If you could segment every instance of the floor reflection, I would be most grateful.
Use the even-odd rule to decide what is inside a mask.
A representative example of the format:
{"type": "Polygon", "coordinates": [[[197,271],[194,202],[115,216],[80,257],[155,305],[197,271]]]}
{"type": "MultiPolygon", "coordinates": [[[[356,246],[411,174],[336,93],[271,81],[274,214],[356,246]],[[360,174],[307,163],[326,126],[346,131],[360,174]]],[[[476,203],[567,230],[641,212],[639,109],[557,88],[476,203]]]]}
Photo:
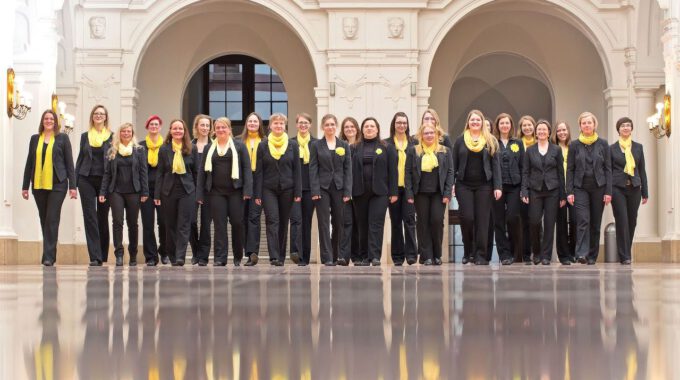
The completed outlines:
{"type": "Polygon", "coordinates": [[[672,353],[679,342],[677,319],[666,318],[680,312],[679,302],[664,291],[680,287],[680,267],[642,267],[631,270],[609,265],[594,269],[471,268],[454,265],[432,270],[428,268],[289,268],[284,271],[263,267],[252,270],[145,268],[132,269],[60,267],[56,268],[19,267],[0,270],[0,311],[14,313],[16,324],[12,335],[0,334],[0,344],[23,349],[23,365],[2,366],[0,378],[61,379],[436,379],[453,377],[475,379],[626,379],[671,378],[680,376],[672,353]]]}

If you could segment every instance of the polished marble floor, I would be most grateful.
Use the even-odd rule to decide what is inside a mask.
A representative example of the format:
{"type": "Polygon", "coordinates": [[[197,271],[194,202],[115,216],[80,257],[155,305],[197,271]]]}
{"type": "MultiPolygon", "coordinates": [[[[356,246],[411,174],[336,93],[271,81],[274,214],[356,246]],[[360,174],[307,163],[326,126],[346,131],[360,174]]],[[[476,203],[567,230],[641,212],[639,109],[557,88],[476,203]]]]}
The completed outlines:
{"type": "Polygon", "coordinates": [[[629,267],[611,264],[593,266],[552,267],[471,267],[462,265],[362,268],[308,266],[275,268],[263,265],[252,268],[144,267],[130,268],[63,266],[44,269],[38,266],[0,267],[0,379],[442,379],[680,379],[680,265],[640,265],[629,267]]]}

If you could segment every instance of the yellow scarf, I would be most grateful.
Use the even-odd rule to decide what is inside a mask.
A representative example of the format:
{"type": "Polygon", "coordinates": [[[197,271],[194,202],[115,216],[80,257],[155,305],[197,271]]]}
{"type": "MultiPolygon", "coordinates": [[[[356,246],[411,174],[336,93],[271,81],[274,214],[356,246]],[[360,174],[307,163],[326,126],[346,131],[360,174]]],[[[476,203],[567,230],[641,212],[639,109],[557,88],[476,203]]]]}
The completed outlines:
{"type": "Polygon", "coordinates": [[[260,137],[258,132],[250,132],[249,130],[246,140],[246,145],[248,149],[252,172],[255,172],[256,168],[257,156],[257,149],[261,141],[261,137],[260,137]]]}
{"type": "Polygon", "coordinates": [[[309,144],[311,137],[312,136],[308,133],[305,138],[298,133],[297,136],[297,140],[300,147],[300,158],[302,158],[304,164],[309,164],[310,154],[309,148],[309,144]]]}
{"type": "Polygon", "coordinates": [[[624,169],[624,173],[634,177],[635,161],[632,152],[632,138],[628,137],[630,138],[625,139],[623,138],[619,138],[619,144],[621,148],[624,152],[625,158],[626,163],[624,169]]]}
{"type": "Polygon", "coordinates": [[[111,135],[111,131],[105,127],[101,131],[97,131],[97,129],[93,127],[88,130],[88,141],[90,146],[97,148],[102,146],[104,142],[108,140],[111,135]]]}
{"type": "Polygon", "coordinates": [[[464,135],[464,141],[466,146],[470,151],[475,152],[480,152],[486,145],[486,141],[484,137],[480,132],[477,142],[473,140],[469,131],[470,130],[465,130],[464,135]]]}
{"type": "Polygon", "coordinates": [[[158,163],[158,153],[160,148],[163,144],[163,139],[159,134],[157,137],[157,141],[153,142],[148,134],[145,139],[147,147],[148,152],[147,157],[148,164],[152,167],[156,167],[158,163]]]}
{"type": "Polygon", "coordinates": [[[598,135],[597,133],[593,133],[590,137],[586,136],[581,133],[579,135],[579,141],[584,144],[586,145],[590,145],[594,143],[598,139],[598,135]]]}
{"type": "Polygon", "coordinates": [[[431,172],[434,168],[438,167],[438,161],[435,153],[438,149],[438,144],[436,143],[430,146],[422,144],[422,148],[423,154],[421,160],[421,170],[425,172],[431,172]]]}
{"type": "Polygon", "coordinates": [[[174,153],[172,168],[172,173],[177,174],[185,174],[186,170],[182,153],[182,144],[177,144],[173,141],[171,142],[174,153]]]}
{"type": "Polygon", "coordinates": [[[271,132],[268,136],[268,143],[269,151],[271,155],[275,160],[279,160],[286,150],[288,145],[288,134],[284,133],[277,137],[271,132]]]}
{"type": "Polygon", "coordinates": [[[522,136],[522,140],[521,138],[524,148],[525,152],[527,149],[528,148],[536,143],[536,138],[533,136],[528,137],[526,136],[522,136]]]}
{"type": "Polygon", "coordinates": [[[395,135],[394,141],[396,148],[398,152],[398,187],[405,187],[405,173],[406,155],[406,151],[408,144],[408,137],[402,142],[398,140],[395,135]]]}
{"type": "Polygon", "coordinates": [[[568,146],[566,147],[560,144],[561,145],[559,145],[562,151],[563,157],[563,166],[565,178],[565,182],[566,180],[567,165],[569,148],[568,146]]]}
{"type": "Polygon", "coordinates": [[[230,137],[227,142],[226,146],[223,148],[218,144],[217,140],[213,141],[209,150],[207,154],[206,161],[204,169],[207,172],[212,172],[213,168],[212,162],[212,158],[216,150],[220,157],[226,155],[227,151],[231,150],[232,154],[232,158],[231,179],[239,179],[239,165],[237,152],[232,138],[230,137]]]}
{"type": "Polygon", "coordinates": [[[130,141],[126,147],[123,143],[119,143],[118,148],[118,152],[121,156],[126,157],[131,155],[133,151],[133,145],[130,141]]]}
{"type": "Polygon", "coordinates": [[[53,147],[55,139],[54,134],[50,137],[45,155],[45,160],[43,165],[42,156],[42,151],[44,143],[44,135],[40,134],[36,152],[36,158],[34,176],[33,189],[52,190],[53,182],[53,165],[52,158],[53,147]]]}

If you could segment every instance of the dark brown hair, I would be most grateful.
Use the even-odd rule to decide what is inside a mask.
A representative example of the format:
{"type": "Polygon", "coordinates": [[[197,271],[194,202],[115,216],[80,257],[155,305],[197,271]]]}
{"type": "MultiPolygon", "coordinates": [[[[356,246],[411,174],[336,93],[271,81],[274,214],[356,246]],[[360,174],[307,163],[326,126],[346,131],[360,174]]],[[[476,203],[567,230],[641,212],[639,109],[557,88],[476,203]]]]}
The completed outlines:
{"type": "Polygon", "coordinates": [[[409,119],[406,113],[400,111],[400,112],[395,113],[395,114],[392,119],[390,125],[390,137],[394,137],[396,133],[395,125],[397,117],[402,117],[406,118],[406,130],[405,132],[407,136],[410,136],[410,124],[409,119]]]}
{"type": "Polygon", "coordinates": [[[371,116],[364,119],[361,124],[360,133],[363,140],[363,129],[365,125],[368,121],[373,121],[375,124],[377,128],[377,135],[376,137],[381,145],[385,145],[385,143],[380,137],[380,125],[376,118],[371,116]]]}
{"type": "Polygon", "coordinates": [[[622,124],[626,123],[630,123],[631,125],[631,131],[634,127],[633,122],[629,117],[621,117],[616,123],[616,130],[618,134],[620,128],[622,124]]]}
{"type": "Polygon", "coordinates": [[[344,125],[348,122],[352,123],[352,124],[355,128],[356,132],[355,143],[361,141],[361,132],[359,126],[359,125],[356,119],[352,117],[345,117],[340,125],[340,139],[349,142],[348,138],[347,137],[344,132],[344,125]]]}
{"type": "Polygon", "coordinates": [[[56,135],[60,133],[60,127],[58,115],[51,109],[46,109],[42,114],[40,120],[39,128],[38,131],[40,135],[44,132],[44,128],[43,121],[46,114],[52,114],[54,118],[54,130],[53,134],[56,135]]]}
{"type": "Polygon", "coordinates": [[[181,119],[175,119],[170,122],[169,126],[169,130],[165,140],[165,143],[170,145],[171,150],[172,148],[172,132],[171,134],[172,129],[172,125],[177,122],[182,124],[184,130],[184,134],[182,142],[182,154],[187,155],[191,154],[192,150],[192,145],[189,131],[187,126],[185,122],[181,119]]]}
{"type": "Polygon", "coordinates": [[[498,139],[502,138],[501,137],[500,134],[499,123],[502,119],[507,118],[509,119],[511,126],[508,135],[509,138],[513,138],[515,134],[515,125],[514,121],[510,115],[506,113],[500,113],[495,119],[492,132],[494,136],[498,139]]]}
{"type": "Polygon", "coordinates": [[[251,116],[255,116],[258,120],[259,126],[258,134],[261,139],[265,137],[265,134],[264,127],[262,119],[259,114],[255,112],[251,112],[245,119],[246,124],[240,136],[243,141],[245,141],[246,140],[248,136],[247,121],[251,116]]]}

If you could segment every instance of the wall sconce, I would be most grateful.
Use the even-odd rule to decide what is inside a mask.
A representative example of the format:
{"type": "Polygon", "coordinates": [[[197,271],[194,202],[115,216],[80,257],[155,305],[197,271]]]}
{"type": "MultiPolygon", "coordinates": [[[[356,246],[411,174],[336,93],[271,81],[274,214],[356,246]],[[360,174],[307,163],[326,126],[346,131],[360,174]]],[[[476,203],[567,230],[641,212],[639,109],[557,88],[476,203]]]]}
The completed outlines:
{"type": "Polygon", "coordinates": [[[7,68],[7,114],[9,118],[14,117],[20,120],[24,119],[27,114],[31,110],[32,96],[30,93],[24,93],[23,88],[24,82],[22,78],[18,77],[15,78],[15,74],[13,68],[7,68]]]}
{"type": "Polygon", "coordinates": [[[416,96],[417,94],[417,83],[415,82],[411,82],[410,87],[410,95],[412,96],[416,96]]]}
{"type": "Polygon", "coordinates": [[[335,82],[330,82],[329,85],[329,94],[332,98],[333,97],[336,95],[336,89],[335,82]]]}
{"type": "Polygon", "coordinates": [[[64,132],[68,135],[73,131],[73,127],[75,118],[74,116],[66,112],[67,106],[65,102],[58,100],[58,96],[54,93],[51,100],[52,110],[59,115],[59,124],[64,127],[64,132]]]}
{"type": "Polygon", "coordinates": [[[671,98],[669,94],[666,94],[663,99],[663,103],[657,103],[656,108],[657,112],[649,117],[647,119],[648,126],[650,131],[658,140],[665,136],[670,138],[671,132],[671,98]]]}

